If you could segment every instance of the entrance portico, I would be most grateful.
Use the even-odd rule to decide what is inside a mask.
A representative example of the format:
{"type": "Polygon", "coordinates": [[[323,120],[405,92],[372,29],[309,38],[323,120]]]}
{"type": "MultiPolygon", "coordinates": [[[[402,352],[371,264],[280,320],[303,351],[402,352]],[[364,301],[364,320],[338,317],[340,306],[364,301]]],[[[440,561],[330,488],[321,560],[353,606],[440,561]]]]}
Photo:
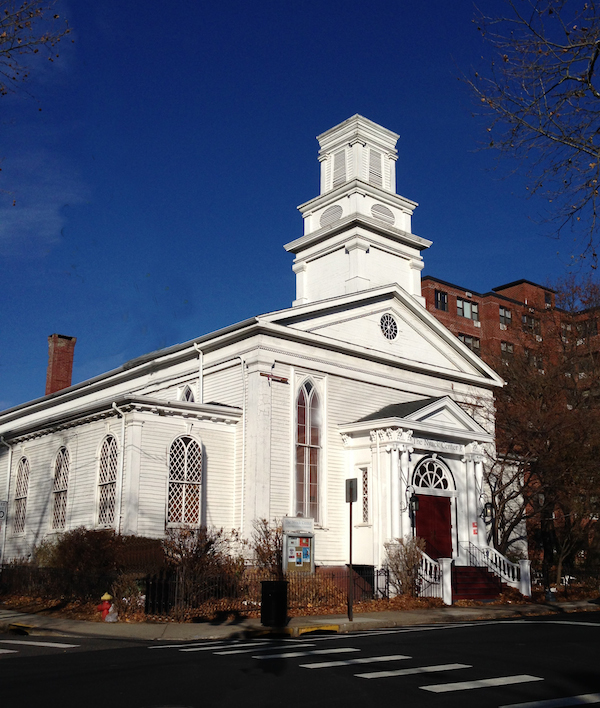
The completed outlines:
{"type": "Polygon", "coordinates": [[[463,545],[487,546],[485,524],[482,517],[483,506],[487,500],[483,490],[483,465],[486,446],[493,446],[493,437],[454,401],[449,396],[391,405],[361,420],[340,427],[346,450],[347,477],[358,477],[359,489],[366,472],[370,476],[368,489],[374,498],[372,505],[378,509],[367,528],[358,525],[355,536],[355,548],[361,563],[381,566],[385,559],[385,546],[399,539],[415,535],[425,538],[427,554],[434,559],[445,557],[453,558],[460,564],[460,550],[463,545]],[[411,515],[411,497],[418,501],[418,510],[411,515]]]}

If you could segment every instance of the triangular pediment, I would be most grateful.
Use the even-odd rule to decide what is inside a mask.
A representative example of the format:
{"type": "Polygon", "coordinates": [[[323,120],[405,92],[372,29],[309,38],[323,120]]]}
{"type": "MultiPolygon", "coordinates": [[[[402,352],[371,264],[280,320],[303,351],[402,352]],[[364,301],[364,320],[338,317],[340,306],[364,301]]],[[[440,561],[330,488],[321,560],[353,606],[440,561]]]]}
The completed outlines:
{"type": "Polygon", "coordinates": [[[480,425],[460,406],[451,398],[445,396],[438,398],[428,398],[402,403],[389,405],[370,414],[357,421],[340,426],[340,432],[346,434],[361,434],[371,430],[397,428],[438,438],[449,438],[470,441],[489,442],[494,437],[480,425]]]}
{"type": "Polygon", "coordinates": [[[417,301],[399,286],[394,285],[297,307],[264,316],[258,319],[314,335],[325,345],[329,342],[340,344],[365,353],[389,358],[401,365],[447,376],[455,375],[495,386],[503,385],[501,378],[475,354],[459,341],[457,337],[442,325],[417,301]]]}

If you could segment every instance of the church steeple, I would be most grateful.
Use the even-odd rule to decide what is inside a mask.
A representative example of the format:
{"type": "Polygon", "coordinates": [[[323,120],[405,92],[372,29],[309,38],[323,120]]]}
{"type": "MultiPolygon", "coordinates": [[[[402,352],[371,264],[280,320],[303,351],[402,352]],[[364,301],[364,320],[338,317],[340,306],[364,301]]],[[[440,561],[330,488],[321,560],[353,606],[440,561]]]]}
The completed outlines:
{"type": "Polygon", "coordinates": [[[358,115],[356,115],[317,137],[320,145],[319,158],[321,165],[321,195],[354,179],[361,180],[395,194],[395,162],[397,158],[397,151],[395,145],[400,136],[358,115]]]}
{"type": "Polygon", "coordinates": [[[297,295],[294,305],[325,299],[383,285],[398,284],[423,304],[420,274],[423,267],[421,252],[432,243],[411,233],[411,218],[417,203],[395,194],[396,184],[397,134],[359,115],[355,116],[319,135],[321,172],[321,189],[318,197],[298,207],[304,217],[304,236],[286,245],[286,250],[296,254],[293,269],[297,277],[297,295]]]}

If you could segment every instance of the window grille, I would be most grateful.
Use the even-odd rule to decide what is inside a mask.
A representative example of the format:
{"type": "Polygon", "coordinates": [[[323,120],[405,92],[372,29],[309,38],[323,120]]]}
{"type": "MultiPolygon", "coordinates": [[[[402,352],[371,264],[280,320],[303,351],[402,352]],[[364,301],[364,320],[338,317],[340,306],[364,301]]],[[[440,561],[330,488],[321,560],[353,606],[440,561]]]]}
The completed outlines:
{"type": "Polygon", "coordinates": [[[190,402],[194,402],[195,400],[194,394],[189,386],[186,386],[183,391],[181,399],[183,401],[190,402]]]}
{"type": "Polygon", "coordinates": [[[319,399],[312,383],[307,380],[300,390],[297,400],[296,462],[296,513],[305,517],[319,520],[319,476],[321,424],[321,413],[319,399]]]}
{"type": "Polygon", "coordinates": [[[448,490],[452,488],[448,471],[438,460],[430,458],[421,462],[415,470],[413,478],[413,486],[418,488],[431,489],[448,490]]]}
{"type": "Polygon", "coordinates": [[[362,519],[363,523],[369,523],[369,499],[368,476],[368,468],[361,468],[362,478],[362,519]]]}
{"type": "Polygon", "coordinates": [[[182,436],[172,443],[169,454],[169,482],[167,519],[168,523],[198,525],[200,521],[202,470],[202,455],[200,445],[192,438],[188,436],[182,436]]]}
{"type": "Polygon", "coordinates": [[[55,461],[53,487],[53,502],[52,525],[52,529],[61,529],[65,528],[66,520],[67,496],[69,475],[69,454],[67,448],[61,447],[58,452],[55,461]]]}
{"type": "Polygon", "coordinates": [[[385,313],[381,318],[380,323],[380,327],[383,334],[389,341],[394,340],[398,333],[398,327],[396,322],[392,315],[385,313]]]}
{"type": "Polygon", "coordinates": [[[15,493],[15,506],[13,528],[14,534],[23,533],[25,528],[26,510],[30,467],[27,458],[23,457],[19,462],[17,472],[17,477],[15,493]]]}
{"type": "Polygon", "coordinates": [[[114,522],[115,512],[116,486],[118,461],[117,443],[114,436],[107,436],[103,442],[100,455],[99,474],[99,498],[98,521],[99,525],[111,526],[114,522]]]}

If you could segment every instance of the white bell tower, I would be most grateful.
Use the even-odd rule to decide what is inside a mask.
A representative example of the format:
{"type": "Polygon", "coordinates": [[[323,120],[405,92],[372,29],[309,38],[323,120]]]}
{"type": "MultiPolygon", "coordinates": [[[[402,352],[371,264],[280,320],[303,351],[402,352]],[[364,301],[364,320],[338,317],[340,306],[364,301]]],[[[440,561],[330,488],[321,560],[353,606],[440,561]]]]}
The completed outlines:
{"type": "Polygon", "coordinates": [[[293,267],[297,281],[295,306],[372,288],[397,283],[424,305],[421,290],[422,251],[430,246],[430,242],[411,233],[411,219],[416,203],[396,194],[395,166],[397,157],[396,143],[398,135],[357,114],[319,136],[321,171],[321,192],[319,196],[298,207],[304,218],[304,235],[284,247],[296,255],[293,267]]]}

